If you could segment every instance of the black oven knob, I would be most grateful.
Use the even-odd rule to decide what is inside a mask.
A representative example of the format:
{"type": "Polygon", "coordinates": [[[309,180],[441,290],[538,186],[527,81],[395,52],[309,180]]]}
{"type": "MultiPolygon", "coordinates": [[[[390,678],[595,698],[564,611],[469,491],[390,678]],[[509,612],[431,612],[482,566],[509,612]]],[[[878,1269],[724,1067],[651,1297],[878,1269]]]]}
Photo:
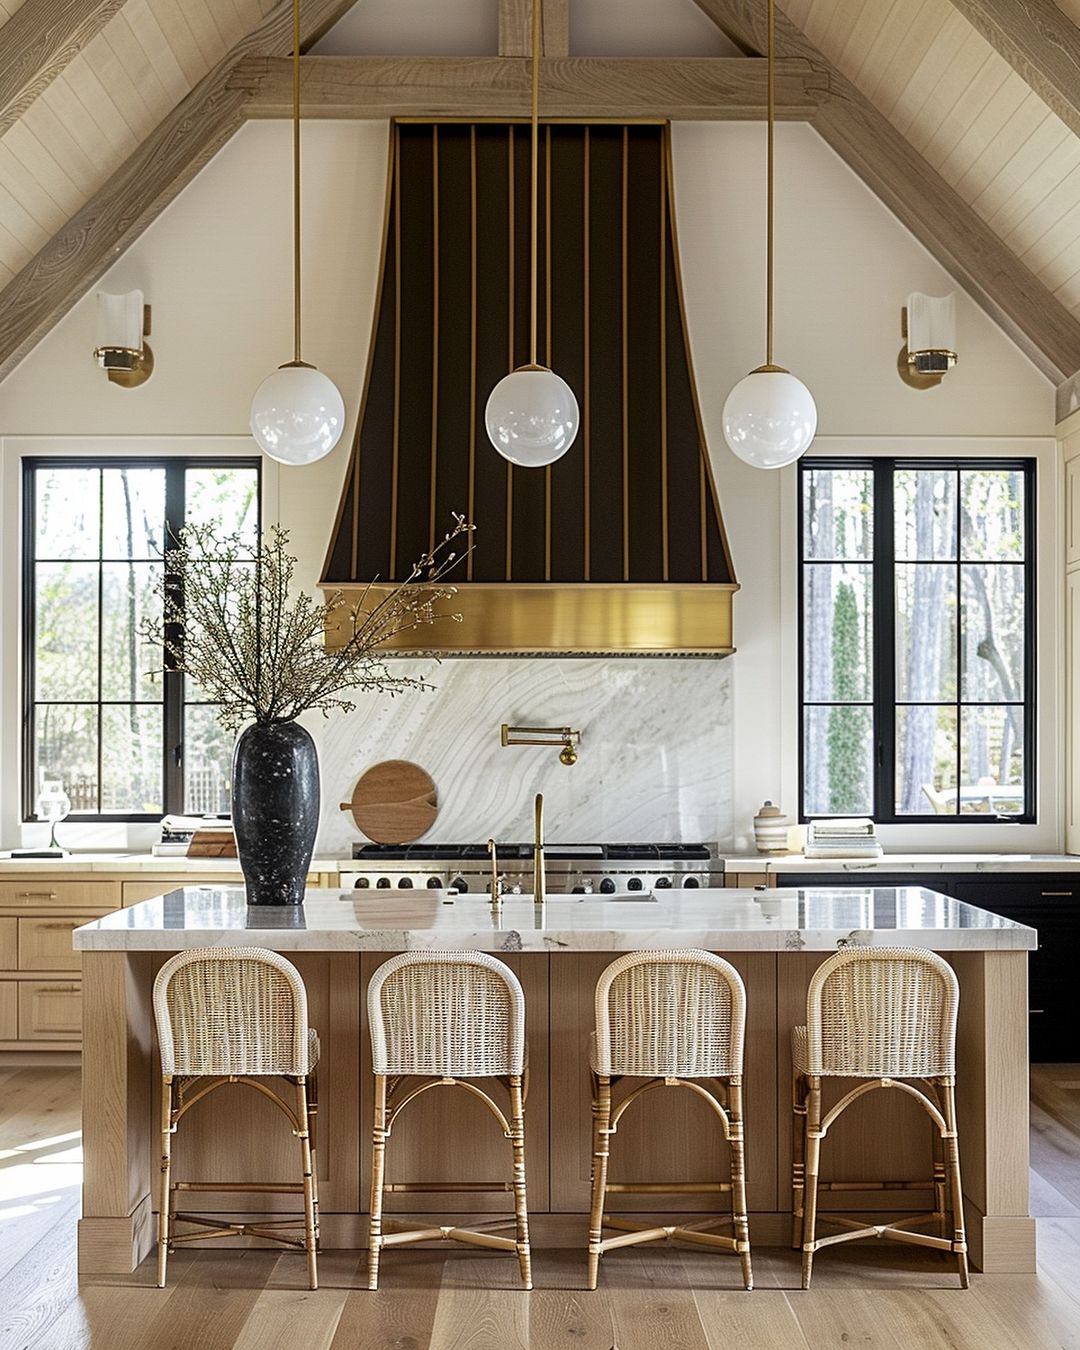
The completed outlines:
{"type": "Polygon", "coordinates": [[[391,888],[391,880],[387,877],[378,877],[376,884],[377,888],[384,889],[391,888]]]}
{"type": "Polygon", "coordinates": [[[369,878],[365,876],[361,876],[355,881],[354,886],[355,889],[365,889],[370,887],[370,882],[369,878]]]}
{"type": "Polygon", "coordinates": [[[451,883],[452,888],[460,892],[469,892],[469,886],[464,877],[458,876],[451,883]]]}
{"type": "Polygon", "coordinates": [[[616,891],[615,881],[608,877],[601,879],[599,889],[602,894],[610,894],[616,891]]]}
{"type": "Polygon", "coordinates": [[[584,885],[577,885],[572,888],[572,894],[577,894],[581,895],[586,894],[586,889],[584,885]]]}
{"type": "Polygon", "coordinates": [[[426,884],[428,889],[441,889],[443,884],[441,878],[433,876],[428,878],[426,884]]]}
{"type": "Polygon", "coordinates": [[[627,883],[627,891],[641,891],[643,888],[643,883],[641,877],[631,877],[627,883]]]}
{"type": "Polygon", "coordinates": [[[402,877],[398,883],[398,889],[409,889],[413,888],[413,881],[408,877],[402,877]]]}
{"type": "Polygon", "coordinates": [[[700,883],[699,879],[693,876],[687,876],[683,882],[683,888],[690,889],[700,888],[700,883]]]}
{"type": "Polygon", "coordinates": [[[655,889],[666,889],[671,888],[672,883],[670,877],[662,876],[655,881],[655,889]]]}

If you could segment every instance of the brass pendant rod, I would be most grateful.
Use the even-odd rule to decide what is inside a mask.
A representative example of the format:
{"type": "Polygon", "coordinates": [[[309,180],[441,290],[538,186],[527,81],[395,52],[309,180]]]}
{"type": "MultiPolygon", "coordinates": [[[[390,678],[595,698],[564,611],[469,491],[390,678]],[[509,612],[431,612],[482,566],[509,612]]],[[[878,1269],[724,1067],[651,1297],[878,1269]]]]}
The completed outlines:
{"type": "Polygon", "coordinates": [[[767,278],[766,365],[770,368],[773,364],[773,311],[774,277],[774,125],[775,8],[775,0],[767,0],[768,30],[767,61],[767,278]]]}
{"type": "Polygon", "coordinates": [[[539,147],[539,90],[542,0],[532,0],[531,97],[531,217],[530,262],[531,303],[530,316],[530,367],[537,368],[538,292],[538,169],[539,147]]]}
{"type": "Polygon", "coordinates": [[[293,0],[293,235],[294,307],[294,364],[302,364],[301,347],[301,224],[300,97],[300,0],[293,0]]]}

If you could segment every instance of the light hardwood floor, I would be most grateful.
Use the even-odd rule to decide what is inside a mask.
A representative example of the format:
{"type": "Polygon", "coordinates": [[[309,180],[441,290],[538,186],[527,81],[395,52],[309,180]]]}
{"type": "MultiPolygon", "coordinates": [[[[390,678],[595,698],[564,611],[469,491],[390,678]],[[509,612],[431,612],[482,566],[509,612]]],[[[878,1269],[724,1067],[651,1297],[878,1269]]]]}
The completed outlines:
{"type": "Polygon", "coordinates": [[[303,1256],[263,1251],[179,1251],[170,1261],[170,1286],[156,1290],[152,1257],[133,1276],[76,1285],[75,1226],[80,1202],[78,1071],[70,1068],[0,1069],[0,1350],[274,1350],[563,1350],[822,1350],[826,1347],[885,1347],[909,1350],[1055,1350],[1080,1346],[1080,1065],[1038,1066],[1032,1086],[1032,1207],[1039,1220],[1039,1276],[974,1276],[971,1292],[960,1292],[949,1264],[919,1249],[871,1246],[830,1249],[815,1264],[814,1289],[801,1292],[795,1253],[758,1247],[754,1260],[757,1289],[748,1295],[739,1288],[738,1262],[727,1256],[661,1246],[615,1251],[605,1257],[598,1292],[583,1292],[584,1260],[574,1252],[540,1251],[534,1255],[535,1290],[527,1295],[517,1288],[514,1260],[459,1251],[391,1250],[384,1259],[380,1292],[363,1290],[363,1253],[331,1252],[320,1258],[320,1291],[303,1288],[303,1256]]]}

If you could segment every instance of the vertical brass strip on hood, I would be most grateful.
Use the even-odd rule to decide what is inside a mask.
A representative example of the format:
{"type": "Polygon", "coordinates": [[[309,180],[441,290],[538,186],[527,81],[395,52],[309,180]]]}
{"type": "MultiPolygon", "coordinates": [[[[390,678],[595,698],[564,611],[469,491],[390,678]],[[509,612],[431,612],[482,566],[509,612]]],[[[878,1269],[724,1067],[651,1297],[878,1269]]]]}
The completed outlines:
{"type": "Polygon", "coordinates": [[[725,653],[731,650],[731,595],[736,588],[700,422],[679,272],[668,139],[662,127],[546,124],[543,141],[541,353],[569,379],[583,407],[580,440],[565,457],[541,473],[508,470],[484,435],[484,396],[522,354],[525,290],[519,283],[527,255],[528,214],[520,210],[529,146],[508,123],[397,124],[390,147],[381,280],[361,412],[322,582],[355,598],[374,580],[376,599],[405,566],[448,524],[451,509],[467,510],[477,527],[477,550],[462,567],[455,607],[464,620],[403,637],[400,651],[725,653]]]}
{"type": "MultiPolygon", "coordinates": [[[[476,361],[477,351],[477,199],[476,176],[476,129],[474,125],[470,129],[470,154],[469,177],[470,202],[470,387],[468,443],[469,451],[467,502],[467,519],[472,522],[475,518],[476,425],[477,415],[476,361]]],[[[473,580],[474,556],[470,550],[466,563],[466,576],[469,581],[473,580]]]]}
{"type": "Polygon", "coordinates": [[[437,125],[433,128],[432,141],[432,174],[433,196],[432,200],[433,268],[434,321],[432,325],[432,383],[431,406],[430,468],[428,551],[434,550],[436,526],[436,505],[438,474],[438,418],[439,396],[439,324],[441,312],[439,267],[439,130],[437,125]]]}
{"type": "Polygon", "coordinates": [[[394,221],[395,235],[394,264],[394,370],[391,485],[390,496],[390,527],[388,577],[392,580],[397,577],[396,566],[398,494],[399,466],[401,387],[401,176],[400,128],[396,126],[394,138],[394,221]]]}
{"type": "MultiPolygon", "coordinates": [[[[508,329],[508,372],[515,368],[515,309],[516,253],[514,125],[508,126],[508,243],[509,261],[508,276],[509,280],[508,329]]],[[[513,536],[513,465],[507,460],[505,469],[506,491],[506,519],[505,574],[507,581],[512,580],[513,572],[512,542],[513,536]]]]}
{"type": "Polygon", "coordinates": [[[591,579],[591,355],[591,304],[590,281],[591,217],[591,128],[587,125],[584,129],[584,168],[583,271],[584,275],[583,294],[584,362],[581,432],[583,452],[583,503],[584,539],[583,579],[588,583],[591,579]]]}

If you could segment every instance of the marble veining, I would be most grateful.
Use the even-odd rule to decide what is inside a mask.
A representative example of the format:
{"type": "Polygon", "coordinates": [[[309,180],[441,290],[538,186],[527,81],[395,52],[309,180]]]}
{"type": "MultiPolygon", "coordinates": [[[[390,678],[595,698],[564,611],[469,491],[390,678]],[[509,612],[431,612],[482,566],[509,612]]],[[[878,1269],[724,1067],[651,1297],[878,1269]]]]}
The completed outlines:
{"type": "Polygon", "coordinates": [[[491,834],[504,840],[531,839],[533,796],[544,792],[549,839],[564,842],[631,842],[704,841],[730,848],[733,836],[731,680],[730,662],[693,659],[407,659],[394,662],[394,669],[421,677],[435,686],[431,691],[396,696],[357,695],[353,712],[305,720],[319,747],[324,806],[317,846],[320,852],[345,855],[360,836],[349,814],[339,811],[361,773],[384,758],[412,759],[430,773],[436,784],[441,812],[425,839],[430,842],[481,842],[491,834]],[[578,762],[571,769],[559,763],[557,748],[500,747],[499,725],[572,725],[582,731],[578,762]]]}
{"type": "Polygon", "coordinates": [[[501,915],[493,916],[484,896],[412,891],[387,899],[374,892],[309,890],[303,907],[248,908],[240,887],[186,887],[113,913],[76,929],[72,941],[77,950],[176,950],[211,945],[262,945],[276,950],[377,951],[470,949],[533,952],[614,951],[699,947],[711,950],[830,951],[846,945],[916,945],[938,950],[1027,950],[1036,947],[1035,930],[922,887],[858,887],[762,892],[751,889],[710,889],[656,893],[649,901],[587,896],[553,896],[539,909],[528,896],[504,898],[501,915]]]}

